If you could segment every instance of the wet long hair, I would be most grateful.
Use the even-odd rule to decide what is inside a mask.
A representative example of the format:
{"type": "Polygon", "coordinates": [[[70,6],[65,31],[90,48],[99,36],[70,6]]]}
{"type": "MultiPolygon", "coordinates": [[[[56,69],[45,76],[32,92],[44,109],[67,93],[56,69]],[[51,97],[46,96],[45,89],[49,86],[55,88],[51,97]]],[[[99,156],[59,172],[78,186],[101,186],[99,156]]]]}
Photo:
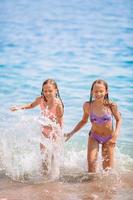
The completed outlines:
{"type": "Polygon", "coordinates": [[[59,98],[64,109],[64,105],[62,100],[60,96],[59,90],[56,82],[54,82],[56,81],[52,79],[48,79],[44,81],[42,85],[42,89],[41,94],[46,102],[47,102],[47,100],[44,94],[43,89],[44,85],[49,84],[54,86],[54,87],[57,91],[56,97],[59,98]]]}
{"type": "MultiPolygon", "coordinates": [[[[99,79],[97,80],[95,80],[92,84],[90,92],[90,103],[92,103],[93,99],[93,94],[92,96],[93,89],[95,84],[101,84],[105,86],[106,91],[108,91],[108,85],[106,81],[99,79]]],[[[111,105],[111,103],[109,98],[109,94],[107,93],[104,97],[104,105],[112,106],[111,105]]]]}

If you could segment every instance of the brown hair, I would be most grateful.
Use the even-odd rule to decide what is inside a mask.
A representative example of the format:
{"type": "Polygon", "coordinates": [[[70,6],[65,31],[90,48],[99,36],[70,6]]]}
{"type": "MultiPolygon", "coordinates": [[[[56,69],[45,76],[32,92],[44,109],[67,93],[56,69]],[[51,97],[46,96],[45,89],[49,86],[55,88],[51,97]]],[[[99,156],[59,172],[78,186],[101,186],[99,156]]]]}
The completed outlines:
{"type": "Polygon", "coordinates": [[[44,98],[45,101],[47,101],[45,96],[43,92],[43,89],[44,85],[49,84],[54,86],[57,91],[57,96],[55,97],[59,98],[62,104],[62,105],[64,109],[64,105],[62,100],[60,96],[59,90],[56,82],[54,82],[56,81],[52,79],[48,79],[44,81],[42,85],[42,89],[41,94],[44,98]]]}
{"type": "MultiPolygon", "coordinates": [[[[92,92],[95,84],[103,84],[105,87],[106,91],[108,91],[108,85],[106,81],[99,79],[97,80],[95,80],[92,84],[90,92],[90,104],[92,101],[93,97],[92,92]]],[[[108,93],[104,96],[104,100],[106,101],[104,101],[105,105],[110,105],[110,102],[108,93]]]]}

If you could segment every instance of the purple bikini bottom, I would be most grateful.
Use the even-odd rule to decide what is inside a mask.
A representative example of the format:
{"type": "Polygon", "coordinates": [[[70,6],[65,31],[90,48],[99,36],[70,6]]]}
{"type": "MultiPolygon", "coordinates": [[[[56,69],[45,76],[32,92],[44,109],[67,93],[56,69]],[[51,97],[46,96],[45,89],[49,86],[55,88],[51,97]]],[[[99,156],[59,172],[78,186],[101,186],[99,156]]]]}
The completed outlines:
{"type": "Polygon", "coordinates": [[[107,137],[100,136],[94,132],[90,131],[90,134],[94,140],[98,141],[97,142],[102,144],[107,142],[108,141],[112,138],[112,135],[106,136],[107,137]]]}

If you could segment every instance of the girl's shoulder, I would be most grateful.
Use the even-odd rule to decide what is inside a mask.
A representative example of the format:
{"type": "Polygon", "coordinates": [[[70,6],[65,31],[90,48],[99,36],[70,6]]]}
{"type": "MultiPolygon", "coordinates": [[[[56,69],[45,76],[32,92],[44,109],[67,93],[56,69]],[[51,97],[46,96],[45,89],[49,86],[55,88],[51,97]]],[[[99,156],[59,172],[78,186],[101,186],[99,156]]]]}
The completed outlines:
{"type": "Polygon", "coordinates": [[[90,101],[85,101],[87,102],[84,102],[83,106],[86,107],[88,107],[90,103],[88,102],[90,101]]]}
{"type": "Polygon", "coordinates": [[[61,101],[59,100],[61,99],[56,99],[55,106],[56,104],[56,112],[59,118],[60,117],[61,118],[63,116],[64,112],[64,108],[61,101]]]}
{"type": "Polygon", "coordinates": [[[111,107],[109,108],[113,108],[117,107],[117,103],[110,100],[109,102],[108,100],[107,106],[111,107]]]}
{"type": "Polygon", "coordinates": [[[86,101],[84,104],[85,106],[90,107],[93,103],[93,101],[86,101]]]}
{"type": "Polygon", "coordinates": [[[39,105],[43,99],[43,97],[41,96],[37,97],[35,100],[39,105]]]}
{"type": "Polygon", "coordinates": [[[63,106],[61,100],[57,98],[55,102],[56,108],[59,109],[57,108],[62,109],[63,109],[63,106]]]}
{"type": "Polygon", "coordinates": [[[93,102],[87,101],[85,102],[84,102],[83,106],[84,110],[85,110],[89,111],[92,103],[93,102]]]}
{"type": "Polygon", "coordinates": [[[118,111],[118,107],[116,102],[110,101],[109,101],[106,106],[108,106],[113,114],[118,111]]]}

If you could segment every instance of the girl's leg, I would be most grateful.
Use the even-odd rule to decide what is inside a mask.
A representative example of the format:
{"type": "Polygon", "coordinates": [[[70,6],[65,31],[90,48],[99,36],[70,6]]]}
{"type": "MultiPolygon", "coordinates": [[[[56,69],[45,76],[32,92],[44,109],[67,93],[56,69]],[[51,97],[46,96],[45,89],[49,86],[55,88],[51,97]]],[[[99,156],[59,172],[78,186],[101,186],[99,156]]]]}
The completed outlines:
{"type": "Polygon", "coordinates": [[[106,143],[102,145],[102,150],[103,164],[103,169],[106,169],[104,170],[111,168],[113,168],[114,162],[114,149],[115,145],[109,142],[106,142],[106,143]]]}
{"type": "Polygon", "coordinates": [[[43,174],[46,175],[48,174],[49,169],[48,156],[45,145],[44,145],[40,143],[40,149],[42,157],[42,164],[43,174]]]}
{"type": "Polygon", "coordinates": [[[88,172],[96,172],[97,163],[96,163],[97,161],[99,146],[98,142],[91,137],[91,134],[88,139],[88,150],[87,154],[88,166],[88,172]]]}
{"type": "Polygon", "coordinates": [[[44,147],[46,146],[41,143],[40,144],[40,148],[41,154],[44,154],[45,150],[46,147],[44,147]]]}
{"type": "Polygon", "coordinates": [[[51,160],[51,173],[53,178],[55,178],[59,177],[60,171],[60,167],[59,158],[57,154],[56,156],[56,152],[53,152],[53,154],[51,160]]]}

